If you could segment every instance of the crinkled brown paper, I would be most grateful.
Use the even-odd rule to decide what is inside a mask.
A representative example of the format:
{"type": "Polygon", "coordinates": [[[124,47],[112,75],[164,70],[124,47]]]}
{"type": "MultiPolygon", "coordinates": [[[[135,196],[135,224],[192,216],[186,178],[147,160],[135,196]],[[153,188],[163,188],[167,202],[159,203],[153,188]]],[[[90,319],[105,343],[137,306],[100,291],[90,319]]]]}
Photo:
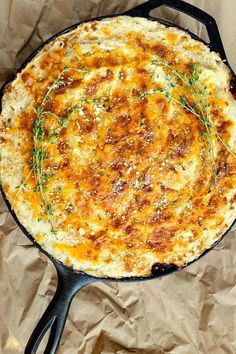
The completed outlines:
{"type": "MultiPolygon", "coordinates": [[[[125,354],[129,353],[146,354],[236,354],[236,227],[217,247],[197,262],[183,270],[160,279],[137,283],[113,283],[91,284],[82,289],[73,300],[58,353],[63,354],[125,354]]],[[[55,292],[56,282],[56,273],[51,262],[32,245],[15,224],[8,212],[5,204],[1,200],[0,208],[0,353],[9,354],[24,353],[24,348],[31,333],[55,292]]],[[[86,19],[100,15],[119,13],[144,1],[78,0],[0,0],[0,80],[6,80],[25,58],[43,41],[56,32],[82,19],[86,19]]],[[[191,2],[213,15],[218,23],[230,64],[236,71],[236,29],[235,24],[236,0],[191,0],[191,2]]],[[[186,28],[190,28],[200,35],[204,35],[203,26],[177,13],[171,13],[165,9],[160,13],[186,28]]]]}

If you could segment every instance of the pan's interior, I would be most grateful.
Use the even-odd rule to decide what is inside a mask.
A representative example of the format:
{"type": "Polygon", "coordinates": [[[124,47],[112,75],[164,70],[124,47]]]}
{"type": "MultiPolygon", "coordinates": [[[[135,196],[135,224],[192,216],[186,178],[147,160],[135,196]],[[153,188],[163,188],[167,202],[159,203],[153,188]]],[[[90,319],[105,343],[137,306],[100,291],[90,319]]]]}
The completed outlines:
{"type": "MultiPolygon", "coordinates": [[[[152,276],[145,278],[146,279],[152,279],[173,272],[179,269],[173,264],[161,264],[157,263],[152,265],[152,276]]],[[[40,246],[20,223],[17,218],[8,201],[2,189],[3,197],[14,219],[23,231],[26,236],[32,241],[37,248],[47,256],[54,262],[55,266],[59,263],[40,246]]],[[[36,49],[32,54],[22,65],[17,72],[20,72],[27,64],[44,46],[44,44],[36,49]]],[[[132,277],[128,278],[119,279],[115,278],[102,278],[105,280],[110,279],[108,280],[121,281],[129,281],[144,280],[144,278],[136,277],[132,277]]],[[[76,24],[66,29],[52,37],[47,41],[47,43],[57,38],[60,34],[65,33],[76,27],[79,24],[76,24]]],[[[195,260],[189,263],[188,265],[192,263],[204,255],[222,239],[228,232],[228,230],[211,248],[207,250],[199,257],[195,260]]],[[[236,90],[236,84],[235,77],[233,77],[232,82],[232,90],[235,94],[236,90]]],[[[176,26],[171,23],[165,20],[161,20],[159,21],[167,26],[176,26]]],[[[192,33],[188,31],[192,38],[202,41],[202,40],[192,33]]],[[[1,98],[4,93],[5,88],[7,87],[8,82],[1,90],[1,98]]],[[[69,274],[72,269],[63,264],[64,269],[69,270],[69,274]]],[[[15,76],[9,81],[14,80],[15,76]]],[[[99,21],[103,18],[98,18],[99,21]]],[[[151,17],[152,20],[156,20],[154,19],[151,17]]],[[[92,21],[90,20],[85,22],[92,21]]],[[[180,28],[182,27],[177,26],[180,28]]]]}

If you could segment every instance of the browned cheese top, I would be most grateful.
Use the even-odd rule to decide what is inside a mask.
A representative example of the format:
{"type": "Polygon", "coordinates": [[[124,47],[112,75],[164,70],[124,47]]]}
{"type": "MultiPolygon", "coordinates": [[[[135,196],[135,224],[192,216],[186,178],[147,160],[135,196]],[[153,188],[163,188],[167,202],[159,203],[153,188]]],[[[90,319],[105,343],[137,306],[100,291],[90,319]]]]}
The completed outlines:
{"type": "Polygon", "coordinates": [[[205,45],[192,39],[185,33],[174,28],[167,28],[157,22],[139,18],[115,17],[109,19],[85,23],[47,44],[16,77],[4,94],[0,119],[1,181],[4,191],[20,221],[44,249],[59,260],[75,268],[97,276],[148,276],[154,263],[175,264],[178,268],[198,257],[204,250],[212,246],[230,226],[235,216],[235,136],[236,106],[235,99],[229,91],[230,73],[216,53],[211,53],[205,45]]]}

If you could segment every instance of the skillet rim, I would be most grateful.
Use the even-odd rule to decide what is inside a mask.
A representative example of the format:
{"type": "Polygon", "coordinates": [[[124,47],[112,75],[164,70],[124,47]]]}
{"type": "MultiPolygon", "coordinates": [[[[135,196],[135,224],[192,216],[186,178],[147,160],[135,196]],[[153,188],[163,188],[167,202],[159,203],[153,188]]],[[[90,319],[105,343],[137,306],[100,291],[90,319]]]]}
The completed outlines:
{"type": "MultiPolygon", "coordinates": [[[[0,180],[0,190],[4,201],[10,213],[17,225],[28,239],[29,239],[36,248],[51,260],[58,272],[61,266],[62,266],[66,272],[71,275],[78,276],[78,282],[81,276],[84,276],[95,281],[128,282],[144,281],[158,278],[178,271],[184,269],[197,261],[203,257],[225,238],[236,224],[236,216],[232,223],[222,235],[208,248],[203,251],[199,256],[182,267],[178,267],[174,264],[157,263],[153,264],[151,271],[152,275],[144,276],[135,276],[115,278],[113,277],[96,277],[82,271],[76,270],[59,261],[40,246],[26,228],[22,225],[13,209],[11,208],[11,204],[7,198],[0,180]],[[154,267],[159,264],[163,268],[155,271],[154,267]]],[[[94,21],[100,21],[107,18],[111,18],[120,16],[137,17],[137,16],[125,13],[101,16],[88,19],[77,22],[61,30],[44,41],[37,47],[33,51],[23,62],[11,77],[4,83],[0,89],[0,114],[2,109],[2,99],[9,84],[14,81],[18,73],[20,73],[27,65],[44,47],[46,45],[60,36],[73,30],[81,24],[94,21]]],[[[150,20],[156,21],[168,27],[173,27],[181,30],[190,35],[194,39],[204,44],[212,51],[210,44],[206,42],[190,31],[189,30],[165,20],[148,15],[149,16],[138,16],[150,20]]],[[[221,59],[229,69],[232,75],[233,84],[236,88],[236,76],[227,61],[221,59]]]]}

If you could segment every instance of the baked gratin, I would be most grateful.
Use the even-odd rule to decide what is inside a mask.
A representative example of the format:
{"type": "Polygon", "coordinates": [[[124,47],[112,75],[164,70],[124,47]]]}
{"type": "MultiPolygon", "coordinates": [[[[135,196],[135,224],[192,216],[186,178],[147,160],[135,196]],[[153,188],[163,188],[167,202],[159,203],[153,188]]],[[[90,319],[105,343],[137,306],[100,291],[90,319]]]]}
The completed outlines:
{"type": "Polygon", "coordinates": [[[101,277],[150,276],[153,264],[173,264],[180,268],[195,259],[214,244],[231,225],[235,217],[236,195],[236,144],[235,140],[236,122],[236,100],[230,92],[230,72],[219,56],[202,43],[193,39],[183,31],[175,28],[168,28],[155,21],[145,19],[120,16],[81,24],[73,30],[58,37],[46,45],[26,66],[7,87],[3,96],[0,120],[1,168],[1,185],[18,219],[40,245],[53,257],[76,270],[101,277]]]}

